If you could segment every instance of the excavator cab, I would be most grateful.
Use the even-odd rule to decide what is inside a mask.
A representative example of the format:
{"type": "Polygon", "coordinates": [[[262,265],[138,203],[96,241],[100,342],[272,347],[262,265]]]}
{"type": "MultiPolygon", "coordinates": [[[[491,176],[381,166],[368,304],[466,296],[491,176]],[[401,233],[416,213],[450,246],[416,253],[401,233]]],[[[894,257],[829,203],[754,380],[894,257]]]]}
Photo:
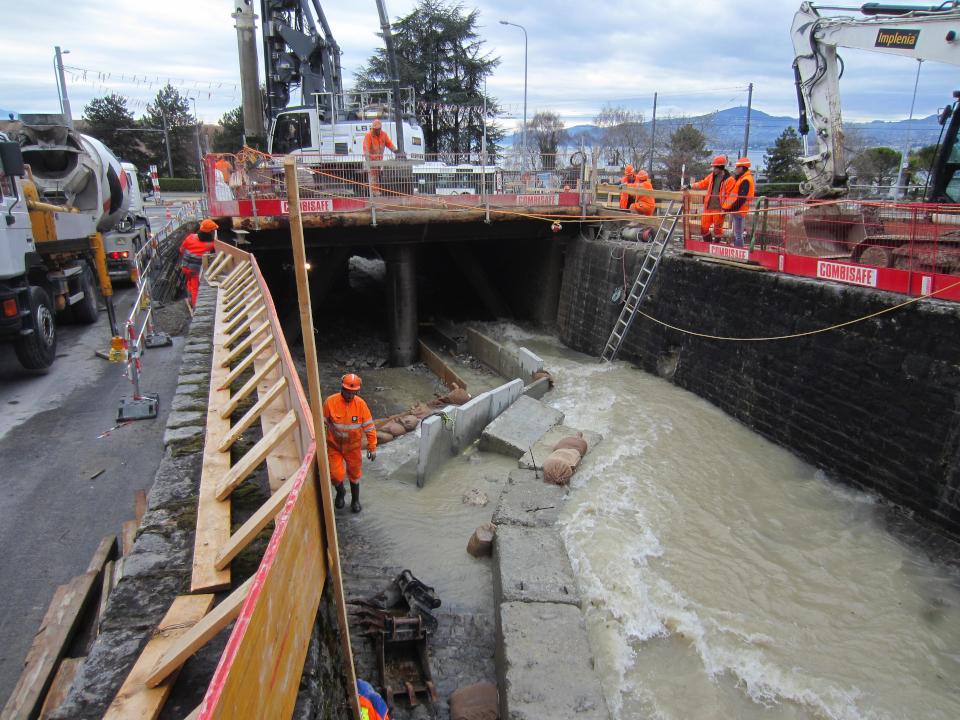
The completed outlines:
{"type": "Polygon", "coordinates": [[[311,120],[309,111],[304,109],[283,112],[278,115],[272,127],[268,146],[271,154],[289,154],[307,148],[313,147],[311,129],[311,120]]]}

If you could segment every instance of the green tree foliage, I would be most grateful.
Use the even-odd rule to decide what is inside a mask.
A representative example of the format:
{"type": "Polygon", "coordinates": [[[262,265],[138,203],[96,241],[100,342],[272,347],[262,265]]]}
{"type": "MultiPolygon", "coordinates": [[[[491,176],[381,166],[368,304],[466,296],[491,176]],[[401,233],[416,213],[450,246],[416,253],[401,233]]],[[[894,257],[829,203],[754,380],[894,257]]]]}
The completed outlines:
{"type": "MultiPolygon", "coordinates": [[[[484,42],[476,33],[479,12],[475,9],[466,14],[460,4],[443,0],[420,0],[410,14],[395,21],[392,26],[401,87],[414,87],[418,104],[417,116],[424,133],[427,152],[467,152],[480,150],[482,132],[482,116],[484,79],[492,73],[501,60],[483,51],[484,42]]],[[[385,50],[380,48],[356,74],[356,83],[360,89],[384,88],[391,76],[385,50]]],[[[497,126],[487,124],[487,148],[497,144],[503,138],[503,131],[497,126]]],[[[496,100],[487,95],[487,121],[494,119],[499,110],[496,100]]]]}
{"type": "Polygon", "coordinates": [[[881,186],[892,185],[896,179],[901,153],[889,147],[875,147],[864,150],[853,159],[852,166],[856,179],[856,185],[881,186]]]}
{"type": "Polygon", "coordinates": [[[613,106],[608,104],[603,107],[600,113],[593,121],[600,129],[600,145],[607,165],[618,166],[632,164],[636,167],[643,167],[649,156],[650,146],[650,135],[644,124],[644,114],[637,112],[632,112],[621,106],[613,106]]]}
{"type": "Polygon", "coordinates": [[[100,140],[121,159],[133,163],[142,169],[147,159],[145,148],[140,141],[138,133],[128,131],[137,126],[132,114],[127,107],[127,99],[120,95],[112,93],[92,100],[85,106],[83,117],[86,124],[86,133],[100,140]]]}
{"type": "Polygon", "coordinates": [[[799,160],[803,153],[802,141],[793,126],[788,126],[776,140],[774,146],[767,148],[766,155],[767,181],[771,184],[770,195],[800,196],[799,184],[806,179],[799,160]]]}
{"type": "Polygon", "coordinates": [[[544,111],[536,113],[528,123],[527,136],[527,152],[535,160],[539,157],[539,167],[545,170],[552,170],[556,168],[557,153],[561,146],[567,142],[568,136],[561,119],[557,113],[544,111]]]}
{"type": "MultiPolygon", "coordinates": [[[[920,185],[927,185],[929,176],[938,149],[938,145],[928,145],[911,152],[908,154],[907,184],[920,185]]],[[[917,189],[918,196],[922,193],[922,189],[917,189]]]]}
{"type": "Polygon", "coordinates": [[[173,168],[173,173],[167,167],[167,155],[164,146],[164,135],[160,132],[144,133],[144,141],[161,170],[162,174],[174,174],[179,177],[198,176],[198,161],[196,147],[196,127],[187,98],[172,85],[168,84],[159,90],[153,102],[147,108],[142,121],[144,127],[156,131],[163,129],[165,117],[170,141],[173,168]]]}
{"type": "Polygon", "coordinates": [[[234,153],[240,150],[244,144],[244,125],[241,105],[223,114],[219,121],[219,126],[214,137],[212,147],[214,152],[223,153],[234,153]]]}
{"type": "Polygon", "coordinates": [[[691,124],[687,123],[679,127],[671,134],[667,150],[660,160],[665,186],[669,188],[679,188],[683,171],[687,180],[694,178],[698,179],[707,171],[708,165],[707,160],[710,154],[706,146],[706,135],[691,124]]]}

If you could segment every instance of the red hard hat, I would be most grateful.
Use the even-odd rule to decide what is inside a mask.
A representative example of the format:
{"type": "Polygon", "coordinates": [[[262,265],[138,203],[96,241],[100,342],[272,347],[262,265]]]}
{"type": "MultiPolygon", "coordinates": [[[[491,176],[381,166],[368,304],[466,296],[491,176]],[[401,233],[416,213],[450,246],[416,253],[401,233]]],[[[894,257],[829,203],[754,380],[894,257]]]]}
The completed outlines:
{"type": "Polygon", "coordinates": [[[207,218],[200,223],[199,230],[203,232],[211,232],[218,229],[218,224],[211,219],[207,218]]]}
{"type": "Polygon", "coordinates": [[[649,180],[649,176],[646,170],[641,169],[636,172],[637,180],[644,181],[649,180]]]}
{"type": "Polygon", "coordinates": [[[713,159],[712,164],[711,162],[712,167],[723,167],[727,164],[727,160],[726,156],[722,155],[718,155],[713,159]]]}
{"type": "Polygon", "coordinates": [[[735,165],[737,167],[744,167],[748,168],[751,166],[751,162],[749,158],[743,157],[738,159],[735,165]]]}
{"type": "Polygon", "coordinates": [[[342,387],[347,390],[352,391],[359,391],[361,387],[361,378],[356,374],[350,373],[342,376],[342,387]]]}
{"type": "Polygon", "coordinates": [[[634,172],[634,168],[631,164],[627,164],[625,167],[625,174],[633,174],[634,172]]]}

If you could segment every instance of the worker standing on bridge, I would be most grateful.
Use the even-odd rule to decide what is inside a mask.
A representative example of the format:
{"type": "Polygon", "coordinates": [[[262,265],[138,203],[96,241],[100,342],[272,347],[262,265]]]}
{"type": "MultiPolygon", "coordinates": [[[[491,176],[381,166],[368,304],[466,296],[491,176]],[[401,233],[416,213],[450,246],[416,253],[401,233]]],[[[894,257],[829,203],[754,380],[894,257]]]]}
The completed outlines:
{"type": "Polygon", "coordinates": [[[745,220],[755,193],[755,182],[750,169],[750,158],[742,157],[736,163],[733,176],[724,195],[723,210],[731,214],[734,239],[734,247],[744,247],[744,230],[745,220]]]}
{"type": "Polygon", "coordinates": [[[336,490],[335,507],[339,509],[344,507],[344,474],[349,478],[351,491],[351,509],[355,514],[361,511],[359,483],[362,475],[362,437],[367,435],[367,457],[371,462],[376,459],[377,435],[371,413],[365,401],[357,395],[361,385],[361,377],[350,372],[342,377],[340,393],[328,397],[323,406],[330,476],[336,490]]]}
{"type": "Polygon", "coordinates": [[[722,240],[724,216],[722,210],[722,198],[725,192],[724,187],[731,177],[726,168],[727,158],[723,155],[718,155],[713,159],[711,172],[706,175],[702,180],[691,183],[691,188],[695,189],[706,190],[701,225],[702,241],[711,243],[714,237],[719,241],[722,240]]]}
{"type": "MultiPolygon", "coordinates": [[[[626,164],[624,171],[624,175],[621,180],[621,187],[632,188],[637,188],[639,184],[634,168],[631,164],[626,164]]],[[[634,197],[626,192],[621,192],[619,206],[623,210],[629,210],[634,197]]]]}
{"type": "Polygon", "coordinates": [[[179,250],[181,257],[181,269],[186,282],[186,288],[190,298],[191,306],[195,308],[199,286],[199,279],[202,268],[202,256],[214,251],[214,243],[218,226],[212,219],[206,218],[200,224],[198,232],[188,235],[182,243],[179,250]]]}
{"type": "MultiPolygon", "coordinates": [[[[388,135],[382,128],[382,122],[378,119],[374,119],[369,130],[366,134],[363,141],[363,152],[368,163],[383,161],[384,149],[388,148],[396,154],[396,148],[388,135]]],[[[370,167],[368,171],[370,180],[371,196],[379,194],[378,184],[380,175],[380,167],[370,167]]]]}
{"type": "MultiPolygon", "coordinates": [[[[637,196],[633,198],[633,202],[630,208],[632,211],[641,215],[650,216],[654,215],[656,201],[653,196],[637,196]]],[[[637,187],[641,189],[654,190],[648,173],[642,169],[636,172],[637,187]]]]}

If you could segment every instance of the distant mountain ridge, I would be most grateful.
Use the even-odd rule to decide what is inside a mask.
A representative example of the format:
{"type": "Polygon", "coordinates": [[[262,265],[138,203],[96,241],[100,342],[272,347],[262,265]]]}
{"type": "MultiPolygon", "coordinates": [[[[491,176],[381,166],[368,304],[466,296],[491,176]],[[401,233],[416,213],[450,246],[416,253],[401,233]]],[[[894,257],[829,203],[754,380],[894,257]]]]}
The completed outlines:
{"type": "MultiPolygon", "coordinates": [[[[657,146],[663,146],[668,140],[670,134],[683,124],[691,123],[705,132],[710,151],[738,155],[743,144],[747,107],[739,106],[704,115],[681,117],[657,117],[657,146]]],[[[937,143],[941,128],[935,114],[926,117],[899,121],[844,122],[844,130],[858,132],[867,146],[886,146],[900,150],[907,141],[914,148],[937,143]]],[[[755,108],[751,112],[751,122],[749,140],[750,154],[759,158],[790,125],[797,130],[798,118],[786,116],[773,116],[755,108]]],[[[595,124],[581,124],[566,129],[576,143],[582,136],[588,144],[599,140],[602,132],[595,124]]],[[[520,143],[520,134],[505,137],[504,144],[520,143]]]]}

